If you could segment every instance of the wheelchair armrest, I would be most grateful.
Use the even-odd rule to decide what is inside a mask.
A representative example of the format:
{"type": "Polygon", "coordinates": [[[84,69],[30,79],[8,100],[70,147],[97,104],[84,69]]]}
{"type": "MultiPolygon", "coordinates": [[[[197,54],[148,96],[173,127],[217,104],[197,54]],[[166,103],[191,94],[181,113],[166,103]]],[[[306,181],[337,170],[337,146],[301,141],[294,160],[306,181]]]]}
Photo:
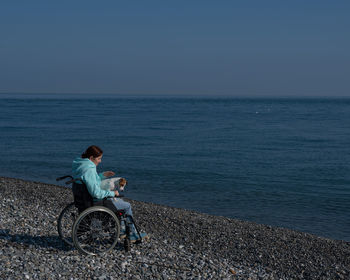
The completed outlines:
{"type": "Polygon", "coordinates": [[[119,198],[124,197],[124,195],[121,195],[117,196],[112,196],[106,197],[103,199],[114,198],[119,198]]]}

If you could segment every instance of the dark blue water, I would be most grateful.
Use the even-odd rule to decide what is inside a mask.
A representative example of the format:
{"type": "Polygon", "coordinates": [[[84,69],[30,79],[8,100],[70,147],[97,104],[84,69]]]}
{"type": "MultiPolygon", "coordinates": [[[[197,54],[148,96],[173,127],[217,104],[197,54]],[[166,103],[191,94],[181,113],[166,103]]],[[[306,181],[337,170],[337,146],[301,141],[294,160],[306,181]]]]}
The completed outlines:
{"type": "Polygon", "coordinates": [[[158,203],[277,226],[286,227],[336,239],[350,240],[350,99],[242,99],[134,97],[62,96],[28,98],[23,96],[0,95],[0,140],[1,148],[0,175],[54,183],[56,177],[69,173],[72,160],[83,152],[86,147],[92,144],[98,145],[105,151],[100,170],[114,170],[129,181],[126,195],[134,199],[158,203]]]}

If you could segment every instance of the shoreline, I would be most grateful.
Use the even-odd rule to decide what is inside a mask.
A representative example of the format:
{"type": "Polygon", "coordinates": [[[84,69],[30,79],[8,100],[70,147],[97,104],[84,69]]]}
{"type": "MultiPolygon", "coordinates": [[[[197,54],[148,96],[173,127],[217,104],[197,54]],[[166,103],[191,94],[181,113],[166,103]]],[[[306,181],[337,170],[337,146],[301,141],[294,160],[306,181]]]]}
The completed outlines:
{"type": "MultiPolygon", "coordinates": [[[[170,208],[179,209],[205,215],[231,219],[244,222],[251,222],[251,223],[270,227],[289,230],[302,233],[310,234],[316,237],[321,238],[333,240],[340,241],[350,242],[350,239],[335,238],[329,235],[324,235],[308,230],[298,229],[297,227],[289,226],[291,227],[286,226],[261,222],[247,219],[241,217],[239,218],[231,216],[220,215],[203,211],[203,212],[194,208],[184,208],[179,206],[169,205],[161,203],[156,202],[151,202],[146,200],[134,199],[129,198],[126,195],[125,199],[129,201],[135,201],[143,203],[151,204],[170,208]]],[[[24,177],[15,177],[0,175],[0,178],[7,179],[12,180],[10,179],[20,180],[26,182],[32,183],[43,184],[48,186],[61,187],[71,189],[70,186],[65,186],[64,181],[58,182],[55,184],[51,182],[46,181],[38,181],[41,179],[36,179],[24,177]]]]}
{"type": "Polygon", "coordinates": [[[133,247],[131,252],[127,253],[117,249],[103,256],[84,256],[73,248],[67,248],[59,238],[56,228],[56,220],[63,207],[73,200],[71,192],[67,187],[0,176],[1,212],[0,235],[1,252],[0,259],[1,266],[0,279],[26,278],[31,279],[38,279],[50,273],[53,278],[100,279],[226,279],[347,279],[350,275],[350,241],[334,240],[284,228],[280,228],[219,216],[214,216],[189,210],[127,199],[132,205],[135,219],[142,229],[150,234],[150,241],[133,247]]]}

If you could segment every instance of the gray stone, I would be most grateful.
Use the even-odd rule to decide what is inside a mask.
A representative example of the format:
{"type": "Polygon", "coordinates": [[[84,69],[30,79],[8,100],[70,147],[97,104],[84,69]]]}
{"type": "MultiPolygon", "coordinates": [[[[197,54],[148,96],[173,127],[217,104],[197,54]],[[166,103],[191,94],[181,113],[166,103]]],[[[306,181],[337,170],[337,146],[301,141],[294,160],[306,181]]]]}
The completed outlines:
{"type": "Polygon", "coordinates": [[[118,246],[110,253],[99,256],[91,256],[83,255],[73,248],[65,245],[58,239],[57,228],[57,218],[61,210],[69,202],[73,200],[70,189],[56,186],[0,177],[0,211],[1,215],[0,244],[0,279],[156,279],[309,279],[350,279],[350,242],[331,240],[295,231],[277,228],[221,217],[207,215],[191,211],[131,200],[135,217],[141,229],[149,233],[151,237],[149,241],[138,245],[132,245],[131,253],[124,253],[122,246],[118,246]]]}

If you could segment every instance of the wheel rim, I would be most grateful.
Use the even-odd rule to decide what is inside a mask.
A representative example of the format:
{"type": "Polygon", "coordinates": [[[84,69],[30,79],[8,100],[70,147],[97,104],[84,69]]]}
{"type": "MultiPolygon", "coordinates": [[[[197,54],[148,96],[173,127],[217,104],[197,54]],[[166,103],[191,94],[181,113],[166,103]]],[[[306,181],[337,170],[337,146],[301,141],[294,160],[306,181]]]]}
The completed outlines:
{"type": "Polygon", "coordinates": [[[64,208],[59,217],[57,227],[58,225],[58,232],[61,239],[67,244],[72,246],[73,245],[72,232],[73,225],[75,221],[79,214],[78,211],[73,202],[64,208]]]}
{"type": "Polygon", "coordinates": [[[116,244],[118,240],[120,227],[117,219],[114,214],[107,211],[95,210],[84,213],[79,217],[74,226],[74,243],[79,250],[85,253],[90,254],[99,254],[107,252],[113,248],[116,244]]]}

